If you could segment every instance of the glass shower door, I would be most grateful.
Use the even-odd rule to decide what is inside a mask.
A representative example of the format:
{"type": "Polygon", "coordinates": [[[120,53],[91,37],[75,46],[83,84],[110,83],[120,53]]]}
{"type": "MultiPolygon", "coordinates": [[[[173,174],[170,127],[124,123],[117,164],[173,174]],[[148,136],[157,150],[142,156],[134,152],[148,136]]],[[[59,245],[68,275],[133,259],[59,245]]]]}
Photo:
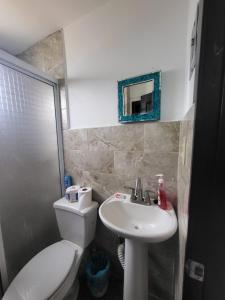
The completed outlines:
{"type": "Polygon", "coordinates": [[[61,195],[59,152],[57,133],[55,98],[55,87],[53,83],[40,80],[22,72],[0,63],[0,214],[1,236],[0,259],[1,277],[2,277],[4,289],[23,266],[37,253],[45,247],[59,239],[58,231],[54,211],[52,205],[61,195]]]}

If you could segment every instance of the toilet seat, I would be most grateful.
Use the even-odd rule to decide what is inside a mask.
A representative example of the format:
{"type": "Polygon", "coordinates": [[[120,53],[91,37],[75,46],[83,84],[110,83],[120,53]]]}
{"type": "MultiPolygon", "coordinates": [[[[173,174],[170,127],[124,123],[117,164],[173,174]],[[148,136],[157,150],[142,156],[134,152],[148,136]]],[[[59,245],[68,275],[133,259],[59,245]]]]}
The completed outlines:
{"type": "Polygon", "coordinates": [[[61,241],[51,245],[40,252],[29,261],[18,274],[11,283],[6,292],[2,300],[45,300],[49,299],[53,300],[63,299],[75,280],[76,275],[80,262],[82,251],[80,247],[73,243],[65,240],[61,241]]]}

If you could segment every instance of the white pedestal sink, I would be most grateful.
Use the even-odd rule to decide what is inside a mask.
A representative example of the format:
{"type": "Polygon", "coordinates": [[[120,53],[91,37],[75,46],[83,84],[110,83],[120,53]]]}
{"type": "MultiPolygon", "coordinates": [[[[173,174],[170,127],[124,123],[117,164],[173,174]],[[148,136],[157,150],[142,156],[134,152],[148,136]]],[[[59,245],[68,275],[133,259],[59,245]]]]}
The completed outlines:
{"type": "Polygon", "coordinates": [[[148,206],[134,203],[130,201],[130,195],[117,193],[101,204],[99,211],[100,217],[105,226],[120,236],[125,237],[125,258],[124,281],[124,300],[148,300],[148,252],[147,243],[154,243],[167,240],[177,231],[177,219],[171,203],[169,206],[170,210],[163,210],[156,205],[148,206]]]}

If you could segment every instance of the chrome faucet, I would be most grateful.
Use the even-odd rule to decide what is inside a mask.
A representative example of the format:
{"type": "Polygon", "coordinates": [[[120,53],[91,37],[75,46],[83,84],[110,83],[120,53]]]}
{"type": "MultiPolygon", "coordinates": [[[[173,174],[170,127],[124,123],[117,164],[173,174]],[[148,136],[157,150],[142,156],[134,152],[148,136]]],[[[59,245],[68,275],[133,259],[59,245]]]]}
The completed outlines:
{"type": "Polygon", "coordinates": [[[129,187],[125,186],[126,189],[130,189],[131,191],[131,195],[130,199],[132,203],[133,202],[140,204],[146,205],[150,205],[151,203],[150,194],[150,190],[146,190],[143,194],[143,189],[141,179],[139,176],[136,180],[136,183],[135,188],[131,187],[129,187]]]}
{"type": "Polygon", "coordinates": [[[141,179],[139,176],[136,180],[135,191],[136,201],[138,202],[142,202],[143,200],[143,192],[141,179]]]}

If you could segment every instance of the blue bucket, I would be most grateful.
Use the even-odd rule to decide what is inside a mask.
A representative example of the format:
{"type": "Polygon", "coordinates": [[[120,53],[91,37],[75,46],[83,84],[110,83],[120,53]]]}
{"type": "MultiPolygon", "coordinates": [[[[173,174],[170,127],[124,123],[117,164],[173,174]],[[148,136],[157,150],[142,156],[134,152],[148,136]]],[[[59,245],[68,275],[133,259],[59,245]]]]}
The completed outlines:
{"type": "Polygon", "coordinates": [[[87,279],[87,284],[89,289],[94,297],[99,298],[105,295],[106,291],[107,293],[109,279],[110,271],[110,261],[106,255],[101,252],[97,252],[93,255],[92,255],[86,266],[85,271],[87,279]]]}

